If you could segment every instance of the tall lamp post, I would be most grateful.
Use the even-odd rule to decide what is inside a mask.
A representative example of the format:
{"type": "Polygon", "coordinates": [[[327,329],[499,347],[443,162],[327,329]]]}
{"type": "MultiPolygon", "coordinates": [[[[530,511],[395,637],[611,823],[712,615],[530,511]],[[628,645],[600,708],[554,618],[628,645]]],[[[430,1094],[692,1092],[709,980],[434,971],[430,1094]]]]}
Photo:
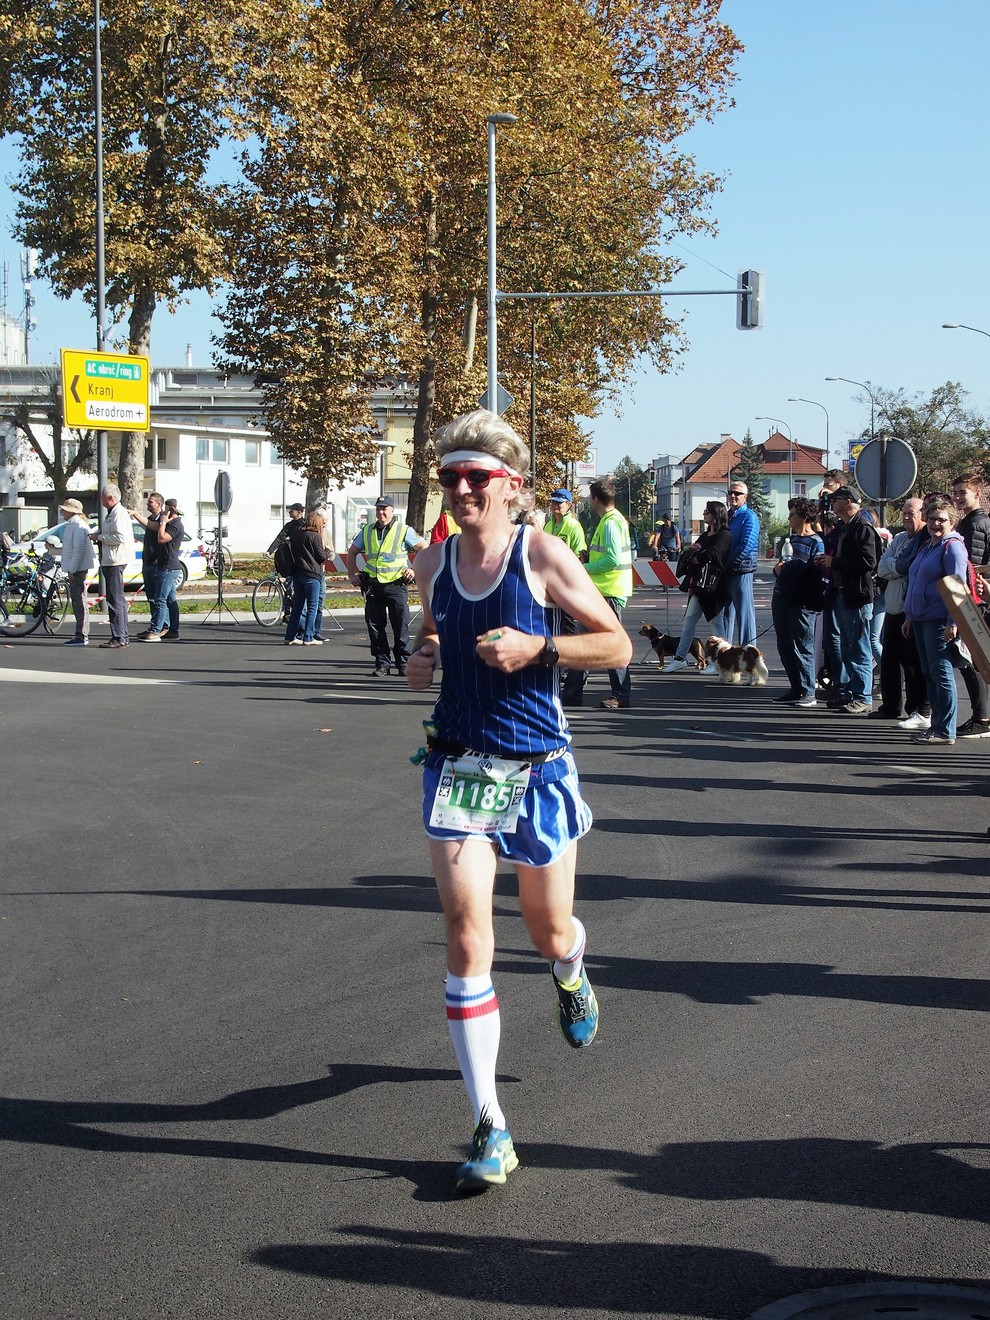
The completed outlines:
{"type": "Polygon", "coordinates": [[[497,390],[498,382],[497,317],[496,186],[495,159],[495,143],[497,126],[515,124],[517,116],[507,113],[497,113],[488,116],[487,227],[487,385],[489,410],[498,412],[497,390]]]}
{"type": "Polygon", "coordinates": [[[838,376],[829,376],[824,379],[828,382],[835,382],[840,381],[854,385],[862,389],[869,395],[871,402],[871,412],[870,433],[871,441],[875,436],[875,418],[876,400],[874,394],[865,383],[838,376]]]}
{"type": "Polygon", "coordinates": [[[826,440],[825,453],[825,468],[829,469],[830,459],[829,426],[829,416],[828,411],[823,404],[819,402],[805,399],[796,395],[795,397],[789,397],[787,401],[792,402],[803,402],[821,408],[825,415],[825,436],[826,440]]]}
{"type": "Polygon", "coordinates": [[[966,325],[959,323],[943,323],[941,328],[950,329],[960,328],[983,335],[990,338],[990,332],[979,328],[966,325]]]}
{"type": "Polygon", "coordinates": [[[787,423],[777,418],[766,416],[755,417],[755,420],[768,420],[779,426],[785,427],[788,436],[789,450],[789,461],[788,465],[789,485],[788,499],[793,498],[793,441],[791,429],[787,423]]]}

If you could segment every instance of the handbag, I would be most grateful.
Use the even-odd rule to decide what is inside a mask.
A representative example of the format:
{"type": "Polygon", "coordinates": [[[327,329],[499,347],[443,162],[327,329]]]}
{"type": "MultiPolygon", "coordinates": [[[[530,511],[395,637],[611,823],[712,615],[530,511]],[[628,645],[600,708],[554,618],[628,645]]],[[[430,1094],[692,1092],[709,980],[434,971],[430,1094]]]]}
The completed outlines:
{"type": "Polygon", "coordinates": [[[724,574],[724,569],[713,561],[707,561],[700,566],[694,575],[693,586],[696,593],[700,595],[714,595],[722,585],[724,574]]]}

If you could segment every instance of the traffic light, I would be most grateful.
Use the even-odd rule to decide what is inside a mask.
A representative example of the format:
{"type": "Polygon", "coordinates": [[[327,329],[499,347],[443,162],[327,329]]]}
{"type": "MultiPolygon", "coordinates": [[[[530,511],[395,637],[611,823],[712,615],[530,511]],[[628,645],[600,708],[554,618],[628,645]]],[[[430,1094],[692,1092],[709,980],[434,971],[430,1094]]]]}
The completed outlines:
{"type": "Polygon", "coordinates": [[[749,269],[738,272],[737,280],[737,329],[755,329],[763,327],[764,273],[758,270],[749,269]]]}
{"type": "Polygon", "coordinates": [[[651,465],[647,470],[647,475],[650,488],[654,490],[656,486],[657,474],[656,469],[651,465]]]}

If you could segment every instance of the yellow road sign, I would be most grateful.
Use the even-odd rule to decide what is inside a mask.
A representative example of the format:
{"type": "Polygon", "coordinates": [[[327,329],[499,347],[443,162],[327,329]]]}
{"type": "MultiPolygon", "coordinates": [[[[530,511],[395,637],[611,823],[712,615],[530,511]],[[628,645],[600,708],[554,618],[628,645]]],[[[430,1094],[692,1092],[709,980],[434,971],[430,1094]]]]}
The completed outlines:
{"type": "Polygon", "coordinates": [[[150,429],[150,361],[147,357],[119,355],[61,349],[63,410],[65,424],[71,428],[123,431],[150,429]]]}

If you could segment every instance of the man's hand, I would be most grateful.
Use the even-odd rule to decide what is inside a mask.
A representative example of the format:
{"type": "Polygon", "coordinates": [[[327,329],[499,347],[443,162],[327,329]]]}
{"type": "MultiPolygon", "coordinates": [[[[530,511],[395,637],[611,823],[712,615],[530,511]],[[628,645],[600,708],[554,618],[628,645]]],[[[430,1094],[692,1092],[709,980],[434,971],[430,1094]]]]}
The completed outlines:
{"type": "Polygon", "coordinates": [[[478,637],[476,650],[479,657],[486,665],[506,673],[512,673],[531,665],[543,649],[546,640],[545,636],[535,636],[507,627],[488,631],[478,637]]]}
{"type": "Polygon", "coordinates": [[[427,642],[411,653],[406,662],[406,675],[409,688],[414,691],[420,691],[427,690],[432,684],[437,656],[436,649],[432,643],[427,642]]]}

